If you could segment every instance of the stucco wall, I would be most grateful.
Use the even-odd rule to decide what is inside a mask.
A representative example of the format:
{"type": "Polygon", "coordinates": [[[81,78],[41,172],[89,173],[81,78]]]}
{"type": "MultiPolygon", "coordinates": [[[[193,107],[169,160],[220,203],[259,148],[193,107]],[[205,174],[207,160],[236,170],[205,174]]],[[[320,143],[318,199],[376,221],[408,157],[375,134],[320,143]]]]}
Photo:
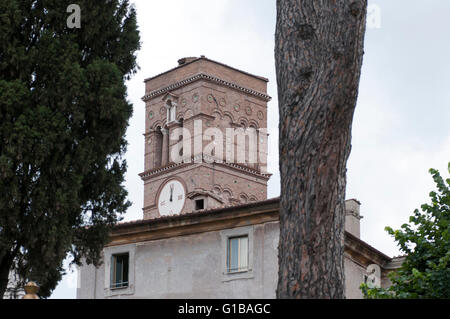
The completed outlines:
{"type": "Polygon", "coordinates": [[[360,284],[364,281],[364,275],[366,272],[365,268],[358,264],[352,260],[347,256],[345,256],[344,261],[345,282],[346,294],[346,298],[353,299],[358,299],[363,298],[362,292],[359,288],[360,284]]]}
{"type": "MultiPolygon", "coordinates": [[[[278,221],[262,224],[158,240],[129,245],[109,247],[104,249],[104,258],[105,262],[96,272],[94,266],[83,266],[80,271],[80,287],[77,294],[77,298],[95,298],[111,298],[275,298],[278,269],[277,251],[279,234],[279,226],[278,221]],[[249,250],[250,266],[251,270],[247,273],[227,275],[225,269],[226,240],[228,236],[233,236],[245,233],[249,234],[250,245],[249,250]],[[125,289],[109,290],[109,270],[109,262],[111,254],[117,253],[130,251],[130,287],[125,289]]],[[[364,269],[346,257],[345,261],[346,293],[348,298],[362,298],[359,287],[363,277],[364,269]]]]}
{"type": "Polygon", "coordinates": [[[94,266],[83,266],[80,270],[80,287],[77,294],[77,298],[94,298],[94,292],[96,298],[250,298],[275,298],[275,292],[277,268],[277,249],[279,233],[278,223],[275,222],[191,235],[159,240],[131,245],[110,247],[104,248],[104,257],[105,263],[96,272],[94,266]],[[227,236],[234,236],[238,234],[249,234],[250,246],[249,252],[251,270],[247,273],[241,274],[227,275],[225,269],[225,251],[227,236]],[[108,269],[111,254],[125,251],[134,251],[134,258],[130,253],[130,287],[126,289],[120,289],[112,290],[108,288],[108,282],[105,278],[105,268],[108,269]]]}

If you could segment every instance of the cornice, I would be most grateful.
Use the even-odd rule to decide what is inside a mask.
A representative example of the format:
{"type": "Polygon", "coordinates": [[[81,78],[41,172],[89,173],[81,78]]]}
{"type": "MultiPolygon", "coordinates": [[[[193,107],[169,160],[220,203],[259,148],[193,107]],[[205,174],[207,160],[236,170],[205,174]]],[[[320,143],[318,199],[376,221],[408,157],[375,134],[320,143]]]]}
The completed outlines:
{"type": "Polygon", "coordinates": [[[204,73],[200,73],[177,82],[165,87],[150,92],[143,96],[142,99],[145,102],[156,97],[189,84],[200,80],[204,80],[224,86],[246,93],[267,102],[271,100],[270,96],[264,93],[238,85],[204,73]]]}
{"type": "Polygon", "coordinates": [[[123,223],[116,225],[111,235],[111,242],[106,246],[111,246],[142,242],[152,240],[175,237],[230,228],[278,221],[278,199],[272,199],[261,202],[257,202],[208,210],[203,210],[199,212],[187,213],[179,215],[166,216],[154,219],[150,219],[123,223]]]}
{"type": "Polygon", "coordinates": [[[383,268],[392,261],[392,258],[384,254],[359,238],[346,231],[345,234],[345,244],[347,252],[354,258],[358,260],[367,264],[374,263],[378,264],[383,268]]]}
{"type": "Polygon", "coordinates": [[[214,163],[219,165],[237,170],[243,172],[249,173],[253,175],[257,175],[264,178],[268,180],[272,175],[273,174],[267,173],[263,173],[255,169],[250,168],[246,166],[241,165],[234,163],[229,163],[221,161],[215,161],[214,163]]]}
{"type": "Polygon", "coordinates": [[[176,168],[183,167],[193,163],[187,163],[181,162],[179,163],[170,163],[167,165],[153,169],[149,170],[143,172],[138,174],[141,178],[141,179],[145,181],[151,177],[160,175],[160,174],[169,172],[176,168]]]}
{"type": "MultiPolygon", "coordinates": [[[[160,217],[152,219],[146,219],[120,223],[114,227],[111,236],[111,242],[106,246],[113,246],[134,243],[140,243],[148,241],[220,230],[244,226],[253,225],[271,222],[279,222],[279,215],[280,203],[279,198],[273,198],[267,200],[205,210],[160,217]]],[[[346,256],[356,262],[362,267],[366,267],[370,264],[375,263],[381,266],[383,270],[391,270],[399,268],[404,261],[404,257],[392,258],[384,254],[360,239],[345,231],[344,247],[346,256]]]]}
{"type": "Polygon", "coordinates": [[[142,172],[139,175],[144,181],[152,177],[157,176],[163,173],[167,173],[181,167],[184,167],[189,165],[204,164],[202,165],[214,164],[233,169],[237,171],[255,176],[268,180],[272,175],[268,173],[267,174],[251,168],[234,163],[230,163],[224,162],[213,157],[205,154],[199,154],[191,157],[190,161],[184,161],[177,163],[171,163],[165,166],[160,167],[142,172]]]}

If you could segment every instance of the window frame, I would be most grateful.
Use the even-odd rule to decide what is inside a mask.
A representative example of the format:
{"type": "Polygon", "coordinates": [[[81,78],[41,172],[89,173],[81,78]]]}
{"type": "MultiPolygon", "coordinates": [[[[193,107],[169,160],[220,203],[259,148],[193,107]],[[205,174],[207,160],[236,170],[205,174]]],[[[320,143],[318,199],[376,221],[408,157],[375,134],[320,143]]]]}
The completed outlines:
{"type": "Polygon", "coordinates": [[[103,279],[104,283],[104,294],[105,298],[112,297],[118,295],[134,295],[135,289],[135,264],[136,244],[128,244],[117,246],[105,247],[103,251],[103,258],[104,262],[102,266],[104,270],[104,275],[103,279]],[[122,255],[128,253],[128,286],[117,288],[112,287],[112,276],[111,272],[113,268],[111,264],[113,260],[112,255],[122,255]]]}
{"type": "Polygon", "coordinates": [[[206,209],[206,199],[202,197],[194,199],[194,210],[197,211],[198,211],[206,209]],[[202,208],[197,208],[198,204],[201,200],[202,204],[202,208]]]}
{"type": "Polygon", "coordinates": [[[121,289],[128,288],[129,286],[129,277],[130,259],[130,255],[127,251],[126,253],[122,253],[114,254],[111,255],[111,266],[110,275],[110,289],[121,289]],[[125,269],[123,261],[122,262],[122,267],[121,272],[122,270],[121,279],[123,279],[119,282],[116,282],[117,278],[117,259],[123,257],[126,256],[127,265],[126,266],[126,276],[127,280],[125,282],[124,279],[124,269],[125,269]]]}
{"type": "Polygon", "coordinates": [[[254,230],[254,225],[249,225],[251,226],[246,226],[223,230],[220,233],[221,239],[222,255],[221,253],[222,282],[233,281],[231,280],[249,279],[254,278],[253,261],[254,263],[254,246],[253,242],[254,230]],[[242,237],[247,236],[248,240],[247,251],[247,268],[236,271],[228,272],[228,243],[230,238],[242,237]]]}
{"type": "Polygon", "coordinates": [[[228,274],[232,273],[247,272],[249,268],[249,236],[247,235],[242,235],[240,236],[232,236],[228,237],[227,244],[227,272],[228,274]],[[236,268],[231,268],[233,254],[232,250],[232,246],[231,242],[234,240],[238,240],[237,255],[238,260],[237,263],[238,267],[236,268]],[[246,240],[246,265],[241,267],[240,265],[241,253],[241,240],[245,238],[246,240]]]}

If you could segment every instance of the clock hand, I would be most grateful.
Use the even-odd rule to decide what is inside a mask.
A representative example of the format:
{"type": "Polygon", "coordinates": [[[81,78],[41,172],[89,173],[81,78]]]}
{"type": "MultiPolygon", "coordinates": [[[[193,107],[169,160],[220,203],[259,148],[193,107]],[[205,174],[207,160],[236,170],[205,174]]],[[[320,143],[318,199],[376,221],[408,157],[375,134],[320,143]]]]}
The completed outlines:
{"type": "Polygon", "coordinates": [[[170,202],[174,201],[172,200],[173,196],[173,185],[171,185],[170,188],[170,200],[169,198],[170,202]]]}

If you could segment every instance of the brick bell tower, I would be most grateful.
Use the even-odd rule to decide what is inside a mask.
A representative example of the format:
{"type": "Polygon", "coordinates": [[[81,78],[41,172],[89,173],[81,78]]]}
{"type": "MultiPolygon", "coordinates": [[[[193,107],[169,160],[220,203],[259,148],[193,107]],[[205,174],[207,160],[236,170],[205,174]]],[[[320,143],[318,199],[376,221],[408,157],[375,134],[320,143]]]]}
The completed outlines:
{"type": "Polygon", "coordinates": [[[267,182],[271,174],[266,172],[267,154],[267,103],[271,98],[266,94],[268,79],[256,76],[201,56],[180,59],[177,67],[145,80],[145,94],[142,99],[146,105],[145,132],[145,171],[139,175],[144,182],[144,220],[164,216],[234,205],[241,203],[263,200],[267,198],[267,182]]]}

